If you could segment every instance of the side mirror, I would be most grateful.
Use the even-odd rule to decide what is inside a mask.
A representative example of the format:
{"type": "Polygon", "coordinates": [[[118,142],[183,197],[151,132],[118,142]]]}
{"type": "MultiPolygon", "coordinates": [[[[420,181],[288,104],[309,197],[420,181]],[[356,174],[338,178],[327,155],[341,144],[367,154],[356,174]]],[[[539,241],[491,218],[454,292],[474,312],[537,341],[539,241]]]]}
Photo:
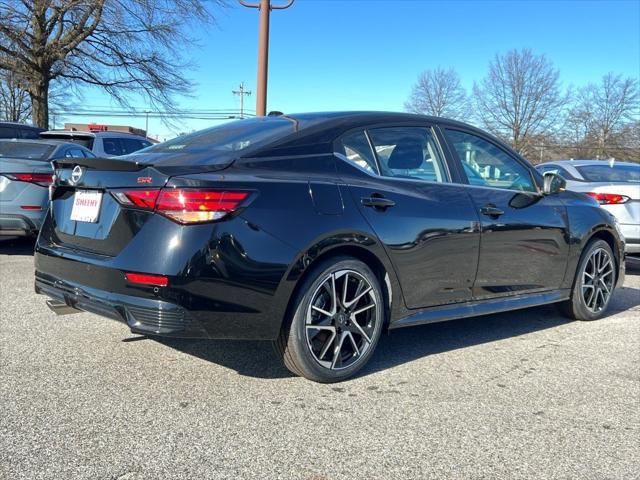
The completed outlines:
{"type": "Polygon", "coordinates": [[[562,192],[566,189],[566,180],[558,174],[550,172],[548,172],[543,175],[544,180],[543,193],[546,195],[562,192]]]}

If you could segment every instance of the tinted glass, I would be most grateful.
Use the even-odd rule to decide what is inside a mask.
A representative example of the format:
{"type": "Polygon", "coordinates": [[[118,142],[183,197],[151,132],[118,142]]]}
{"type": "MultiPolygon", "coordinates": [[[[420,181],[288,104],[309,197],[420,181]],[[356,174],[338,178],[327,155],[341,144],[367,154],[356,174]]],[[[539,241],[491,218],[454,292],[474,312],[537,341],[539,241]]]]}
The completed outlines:
{"type": "Polygon", "coordinates": [[[52,134],[41,135],[42,138],[51,139],[55,139],[62,140],[66,142],[75,143],[81,145],[89,150],[93,149],[94,137],[76,137],[72,138],[70,135],[56,134],[54,133],[52,134]]]}
{"type": "Polygon", "coordinates": [[[440,182],[446,182],[446,176],[443,162],[434,139],[431,129],[418,127],[394,127],[369,130],[369,134],[379,160],[382,175],[403,178],[413,178],[427,181],[440,182]]]}
{"type": "Polygon", "coordinates": [[[138,139],[132,138],[121,138],[120,141],[125,154],[133,153],[146,147],[150,145],[148,142],[144,142],[138,139]]]}
{"type": "Polygon", "coordinates": [[[1,141],[0,144],[0,160],[3,158],[7,158],[26,159],[48,161],[49,155],[55,147],[45,144],[22,142],[1,141]]]}
{"type": "Polygon", "coordinates": [[[77,158],[84,158],[85,156],[83,151],[79,149],[75,148],[76,149],[69,149],[65,154],[66,157],[77,158]]]}
{"type": "Polygon", "coordinates": [[[377,174],[378,170],[374,156],[366,136],[362,130],[344,135],[339,142],[339,152],[345,156],[347,160],[359,168],[371,174],[377,174]]]}
{"type": "Polygon", "coordinates": [[[146,152],[154,153],[193,152],[199,152],[204,149],[211,151],[226,153],[240,152],[255,146],[270,142],[295,132],[295,122],[282,117],[259,117],[261,118],[246,119],[234,121],[218,126],[178,137],[172,140],[150,147],[146,152]]]}
{"type": "Polygon", "coordinates": [[[604,182],[627,183],[640,183],[640,165],[616,165],[610,166],[607,162],[602,165],[593,165],[577,166],[576,168],[587,181],[592,182],[604,182]]]}
{"type": "Polygon", "coordinates": [[[11,127],[0,126],[0,138],[17,138],[17,130],[11,127]]]}
{"type": "Polygon", "coordinates": [[[39,139],[40,137],[40,131],[35,129],[29,128],[20,128],[18,133],[19,133],[20,138],[25,139],[39,139]]]}
{"type": "Polygon", "coordinates": [[[116,138],[103,138],[102,140],[103,144],[103,148],[104,152],[108,155],[112,155],[116,156],[123,155],[124,153],[122,145],[120,139],[116,138]]]}
{"type": "Polygon", "coordinates": [[[446,129],[446,133],[458,156],[462,162],[470,184],[475,185],[483,185],[489,187],[534,192],[538,192],[528,168],[527,168],[510,155],[492,143],[477,136],[464,132],[446,129]],[[470,169],[474,174],[468,173],[470,169]]]}

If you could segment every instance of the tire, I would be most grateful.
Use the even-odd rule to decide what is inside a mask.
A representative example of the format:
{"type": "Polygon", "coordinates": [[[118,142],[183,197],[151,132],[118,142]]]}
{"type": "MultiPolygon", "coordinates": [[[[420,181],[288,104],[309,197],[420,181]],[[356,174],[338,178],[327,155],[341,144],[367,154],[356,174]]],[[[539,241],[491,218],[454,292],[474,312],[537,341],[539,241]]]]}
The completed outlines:
{"type": "Polygon", "coordinates": [[[570,299],[559,305],[563,314],[570,318],[585,321],[597,320],[604,315],[610,302],[616,281],[616,262],[612,250],[606,241],[595,239],[588,243],[584,250],[577,268],[570,299]]]}
{"type": "Polygon", "coordinates": [[[385,317],[385,305],[379,280],[367,265],[358,260],[348,257],[338,257],[322,261],[303,281],[296,296],[290,318],[286,319],[279,337],[274,343],[275,350],[281,357],[285,366],[293,373],[313,381],[324,383],[334,383],[350,378],[368,362],[372,355],[380,337],[385,317]]]}

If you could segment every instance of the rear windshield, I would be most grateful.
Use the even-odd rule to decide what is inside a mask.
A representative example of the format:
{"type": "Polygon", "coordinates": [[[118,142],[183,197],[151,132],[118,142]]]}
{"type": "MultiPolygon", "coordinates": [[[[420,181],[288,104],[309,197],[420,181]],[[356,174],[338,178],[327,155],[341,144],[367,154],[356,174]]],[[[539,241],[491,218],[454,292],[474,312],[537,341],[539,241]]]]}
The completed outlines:
{"type": "Polygon", "coordinates": [[[0,141],[0,159],[7,158],[36,160],[47,161],[51,152],[53,151],[54,146],[45,144],[22,142],[0,141]]]}
{"type": "Polygon", "coordinates": [[[72,137],[68,135],[58,134],[48,134],[44,135],[40,135],[44,138],[49,139],[65,140],[64,141],[78,144],[92,151],[94,142],[94,137],[90,136],[86,137],[72,137]]]}
{"type": "Polygon", "coordinates": [[[294,121],[281,117],[261,117],[259,118],[245,119],[234,121],[186,135],[147,148],[140,152],[146,154],[173,154],[174,160],[179,158],[181,163],[199,163],[210,162],[213,154],[219,160],[227,160],[236,156],[240,153],[245,154],[250,150],[267,144],[295,132],[296,125],[294,121]]]}
{"type": "Polygon", "coordinates": [[[640,165],[622,165],[620,164],[611,166],[607,163],[602,165],[591,165],[577,166],[576,168],[587,181],[592,182],[604,182],[627,183],[640,183],[640,165]]]}

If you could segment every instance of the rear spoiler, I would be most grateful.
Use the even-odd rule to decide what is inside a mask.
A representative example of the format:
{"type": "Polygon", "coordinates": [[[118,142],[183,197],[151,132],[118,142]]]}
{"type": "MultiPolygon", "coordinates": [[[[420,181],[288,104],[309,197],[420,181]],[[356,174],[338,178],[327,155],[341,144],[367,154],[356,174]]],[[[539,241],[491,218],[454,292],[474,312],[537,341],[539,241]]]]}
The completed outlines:
{"type": "Polygon", "coordinates": [[[66,168],[72,168],[76,166],[81,166],[90,169],[109,171],[138,171],[153,165],[146,163],[142,163],[114,158],[64,158],[51,161],[55,169],[66,168]]]}

